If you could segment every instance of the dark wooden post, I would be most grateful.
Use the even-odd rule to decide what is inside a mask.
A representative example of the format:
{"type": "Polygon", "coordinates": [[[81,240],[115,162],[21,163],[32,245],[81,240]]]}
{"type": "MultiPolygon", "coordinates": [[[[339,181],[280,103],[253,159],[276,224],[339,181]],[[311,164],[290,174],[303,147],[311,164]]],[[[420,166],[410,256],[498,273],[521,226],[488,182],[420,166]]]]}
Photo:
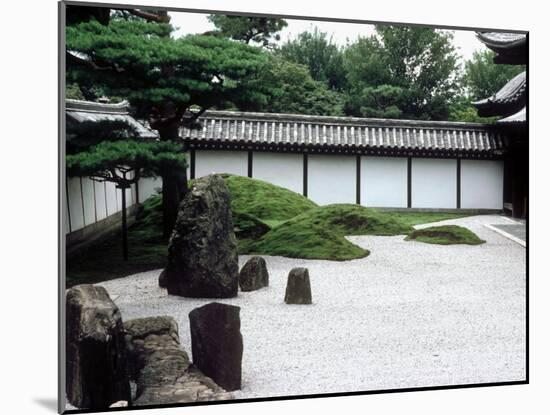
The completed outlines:
{"type": "MultiPolygon", "coordinates": [[[[126,184],[120,184],[117,186],[121,191],[122,197],[121,201],[122,205],[122,243],[123,257],[124,261],[128,261],[128,237],[127,222],[126,199],[126,190],[130,187],[126,184]]],[[[124,175],[125,177],[125,172],[124,175]]]]}

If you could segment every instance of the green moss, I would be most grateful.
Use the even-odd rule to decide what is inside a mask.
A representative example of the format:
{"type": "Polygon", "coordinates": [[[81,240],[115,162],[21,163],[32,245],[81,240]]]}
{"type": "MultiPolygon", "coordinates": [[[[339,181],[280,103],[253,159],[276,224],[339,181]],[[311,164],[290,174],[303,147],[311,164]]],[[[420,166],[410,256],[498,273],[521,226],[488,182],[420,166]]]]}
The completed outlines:
{"type": "Polygon", "coordinates": [[[485,243],[485,241],[480,239],[476,234],[466,228],[454,225],[446,225],[444,226],[436,226],[412,231],[405,239],[408,240],[414,240],[426,243],[446,245],[455,244],[460,244],[477,245],[485,243]]]}
{"type": "Polygon", "coordinates": [[[395,217],[379,211],[378,210],[357,205],[345,204],[334,204],[320,207],[293,218],[291,221],[300,221],[306,225],[308,224],[329,227],[334,227],[341,235],[378,235],[382,236],[404,234],[406,234],[413,229],[409,225],[404,224],[395,217]]]}
{"type": "Polygon", "coordinates": [[[305,221],[288,221],[274,228],[257,241],[251,241],[239,247],[249,253],[268,255],[275,255],[296,258],[337,260],[341,261],[365,257],[370,252],[349,242],[336,228],[310,224],[305,221]]]}
{"type": "Polygon", "coordinates": [[[315,203],[303,196],[299,194],[275,185],[259,180],[246,177],[224,174],[223,176],[230,191],[231,195],[231,207],[233,212],[245,213],[254,216],[263,221],[284,221],[318,206],[315,203]]]}
{"type": "Polygon", "coordinates": [[[343,237],[347,235],[389,235],[406,234],[413,229],[409,225],[404,225],[394,218],[376,210],[355,205],[343,204],[335,204],[315,208],[303,213],[276,226],[257,241],[243,244],[242,249],[249,253],[286,256],[291,257],[313,259],[346,260],[360,258],[367,256],[369,251],[355,245],[343,237]]]}

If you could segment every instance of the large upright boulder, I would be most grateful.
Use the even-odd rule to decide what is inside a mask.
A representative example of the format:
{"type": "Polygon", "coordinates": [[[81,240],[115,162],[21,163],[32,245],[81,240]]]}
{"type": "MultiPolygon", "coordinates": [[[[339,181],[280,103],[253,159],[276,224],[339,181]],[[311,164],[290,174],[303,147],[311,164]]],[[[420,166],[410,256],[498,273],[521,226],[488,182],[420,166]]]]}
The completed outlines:
{"type": "Polygon", "coordinates": [[[210,377],[219,385],[227,391],[233,391],[241,388],[241,370],[243,351],[243,342],[240,330],[240,307],[214,302],[192,310],[189,314],[192,349],[193,363],[206,375],[210,377]]]}
{"type": "Polygon", "coordinates": [[[170,239],[168,265],[166,269],[166,284],[169,294],[198,298],[226,298],[238,296],[238,260],[237,247],[230,207],[230,193],[223,179],[218,175],[211,175],[196,180],[180,205],[177,219],[173,233],[170,239]]]}
{"type": "Polygon", "coordinates": [[[127,371],[127,361],[124,331],[121,315],[118,308],[110,298],[104,287],[90,285],[78,285],[66,291],[66,394],[69,401],[74,407],[90,409],[105,409],[114,403],[120,401],[131,402],[131,396],[129,378],[127,371]]]}

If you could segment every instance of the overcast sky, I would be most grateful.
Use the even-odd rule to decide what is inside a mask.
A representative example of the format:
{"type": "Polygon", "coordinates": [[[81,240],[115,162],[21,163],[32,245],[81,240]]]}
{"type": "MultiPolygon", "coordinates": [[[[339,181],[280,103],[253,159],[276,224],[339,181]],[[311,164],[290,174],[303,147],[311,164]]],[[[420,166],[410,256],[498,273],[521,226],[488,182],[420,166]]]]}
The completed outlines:
{"type": "MultiPolygon", "coordinates": [[[[311,31],[316,26],[322,31],[327,33],[332,36],[334,42],[339,45],[345,45],[347,41],[353,42],[359,36],[367,36],[373,33],[374,29],[374,25],[351,23],[343,23],[287,19],[288,26],[280,32],[282,42],[293,38],[298,34],[304,31],[311,31]]],[[[178,12],[171,12],[171,23],[178,28],[177,35],[182,35],[190,33],[200,33],[214,29],[214,26],[207,21],[207,14],[178,12]]],[[[454,34],[454,42],[459,55],[465,60],[469,59],[475,51],[484,49],[484,45],[476,38],[474,31],[469,31],[458,30],[452,31],[454,34]]]]}

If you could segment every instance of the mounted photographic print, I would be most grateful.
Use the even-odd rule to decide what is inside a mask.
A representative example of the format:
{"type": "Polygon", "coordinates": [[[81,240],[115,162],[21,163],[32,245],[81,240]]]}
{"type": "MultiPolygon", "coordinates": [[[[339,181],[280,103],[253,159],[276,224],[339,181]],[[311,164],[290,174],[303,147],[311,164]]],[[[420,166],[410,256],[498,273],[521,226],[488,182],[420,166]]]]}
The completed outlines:
{"type": "Polygon", "coordinates": [[[437,26],[352,20],[174,9],[66,1],[60,3],[60,358],[59,411],[67,413],[295,398],[527,383],[528,78],[528,32],[437,26]]]}

